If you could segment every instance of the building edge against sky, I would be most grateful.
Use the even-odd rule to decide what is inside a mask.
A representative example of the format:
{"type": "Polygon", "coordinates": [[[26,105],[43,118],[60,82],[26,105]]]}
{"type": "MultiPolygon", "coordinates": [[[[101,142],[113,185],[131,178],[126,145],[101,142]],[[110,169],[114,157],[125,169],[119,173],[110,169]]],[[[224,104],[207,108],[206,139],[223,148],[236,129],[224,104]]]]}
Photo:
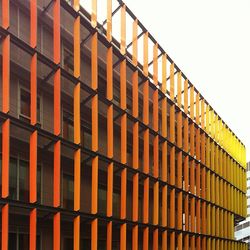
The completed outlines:
{"type": "Polygon", "coordinates": [[[1,122],[1,249],[80,249],[149,249],[182,249],[247,249],[247,245],[234,239],[234,225],[246,218],[246,157],[244,145],[223,121],[126,5],[120,0],[107,0],[103,20],[99,18],[100,1],[92,0],[90,15],[81,5],[79,1],[39,0],[30,2],[1,0],[1,90],[0,94],[1,108],[0,116],[1,122]]]}
{"type": "Polygon", "coordinates": [[[237,226],[235,228],[235,237],[237,240],[241,240],[247,243],[248,243],[248,249],[250,249],[250,162],[248,162],[247,165],[247,216],[246,220],[242,222],[237,226]]]}

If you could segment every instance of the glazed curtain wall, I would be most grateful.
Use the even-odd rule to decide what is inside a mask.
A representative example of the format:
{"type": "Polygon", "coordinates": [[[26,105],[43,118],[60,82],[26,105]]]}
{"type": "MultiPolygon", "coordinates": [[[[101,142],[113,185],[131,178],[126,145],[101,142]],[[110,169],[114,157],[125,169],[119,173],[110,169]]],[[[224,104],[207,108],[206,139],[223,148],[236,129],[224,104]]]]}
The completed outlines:
{"type": "Polygon", "coordinates": [[[79,0],[70,1],[56,0],[49,1],[42,11],[52,10],[50,16],[53,28],[53,57],[49,58],[37,50],[37,40],[38,4],[36,0],[30,1],[29,12],[30,23],[29,42],[25,42],[10,32],[10,0],[2,0],[1,44],[2,48],[2,108],[1,112],[2,130],[2,185],[1,210],[2,220],[1,239],[2,249],[8,249],[9,222],[10,206],[23,206],[29,209],[29,249],[36,249],[38,211],[46,209],[53,214],[53,249],[61,249],[61,217],[65,214],[73,215],[73,249],[80,249],[81,235],[81,219],[87,217],[90,222],[91,234],[91,250],[99,249],[98,238],[100,227],[105,221],[106,229],[106,249],[113,249],[114,229],[119,230],[118,249],[171,249],[247,249],[247,245],[234,240],[234,222],[246,217],[245,147],[182,72],[135,16],[123,2],[107,0],[106,19],[101,25],[97,19],[98,1],[92,0],[92,11],[89,16],[80,5],[79,0]],[[29,145],[30,149],[29,164],[29,203],[17,203],[9,198],[10,127],[12,123],[30,131],[29,145]],[[10,115],[10,46],[12,42],[30,55],[30,122],[22,122],[10,115]],[[37,203],[37,152],[39,135],[49,138],[53,145],[53,206],[47,207],[37,203]],[[53,80],[53,130],[48,132],[37,126],[37,70],[38,60],[50,67],[53,80]],[[61,145],[66,145],[74,150],[74,210],[68,210],[61,207],[61,145]],[[62,129],[61,118],[62,76],[74,82],[73,99],[73,124],[74,134],[73,143],[61,137],[62,129]],[[61,15],[62,9],[69,13],[73,21],[73,70],[71,74],[62,67],[61,48],[61,15]],[[89,155],[91,166],[91,210],[88,215],[80,211],[80,202],[85,193],[80,193],[81,188],[82,154],[89,155]],[[81,133],[81,89],[89,93],[86,102],[90,102],[91,114],[91,148],[86,150],[81,133]],[[98,177],[100,160],[107,162],[106,205],[106,215],[101,215],[98,211],[98,177]],[[89,86],[81,77],[81,45],[90,41],[91,80],[89,86]],[[99,136],[99,114],[103,108],[98,104],[101,99],[107,106],[107,130],[107,153],[101,153],[100,144],[103,138],[99,136]],[[113,216],[114,168],[120,172],[120,211],[119,218],[113,216]],[[105,52],[98,50],[100,42],[106,49],[106,72],[105,96],[102,95],[99,80],[99,55],[105,52]],[[120,38],[117,40],[112,37],[113,18],[119,14],[120,38]],[[127,191],[129,182],[132,182],[132,218],[128,218],[128,208],[127,191]],[[115,100],[114,77],[115,68],[119,71],[119,96],[115,100]],[[114,144],[115,136],[114,122],[119,120],[119,145],[114,144]],[[139,220],[139,199],[143,201],[142,220],[139,220]],[[82,41],[81,30],[83,26],[90,32],[82,41]],[[132,131],[132,145],[128,143],[128,131],[132,131]],[[114,152],[119,148],[119,160],[114,160],[114,152]],[[128,158],[128,152],[132,148],[132,162],[128,158]],[[128,35],[128,25],[132,34],[128,35]],[[127,101],[131,94],[131,104],[127,101]],[[115,62],[114,55],[118,58],[115,62]],[[131,243],[126,241],[131,238],[131,243]]]}

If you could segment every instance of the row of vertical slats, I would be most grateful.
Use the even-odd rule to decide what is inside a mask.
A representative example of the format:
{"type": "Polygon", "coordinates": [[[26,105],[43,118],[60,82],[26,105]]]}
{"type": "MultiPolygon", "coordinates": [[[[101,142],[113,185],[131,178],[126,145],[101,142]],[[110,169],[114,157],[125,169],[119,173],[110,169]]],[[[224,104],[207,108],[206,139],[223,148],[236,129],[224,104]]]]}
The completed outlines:
{"type": "MultiPolygon", "coordinates": [[[[172,102],[170,106],[170,140],[173,144],[170,148],[170,158],[167,160],[167,141],[159,143],[159,91],[167,94],[167,54],[162,54],[162,85],[160,91],[157,87],[153,91],[153,129],[156,133],[153,137],[153,176],[159,179],[159,148],[162,148],[162,172],[161,179],[166,183],[168,178],[167,167],[169,160],[170,168],[170,184],[182,189],[182,175],[184,179],[184,190],[218,205],[222,199],[221,205],[239,212],[240,208],[236,204],[229,202],[231,196],[236,200],[243,197],[238,191],[219,178],[215,173],[226,174],[226,178],[234,179],[229,170],[222,169],[216,161],[219,156],[218,147],[202,130],[206,130],[211,137],[225,144],[229,140],[232,148],[230,152],[234,155],[240,151],[237,141],[221,123],[215,113],[195,92],[186,79],[182,90],[182,72],[177,72],[177,86],[175,83],[174,62],[170,66],[170,98],[172,102]],[[190,155],[207,165],[212,171],[208,170],[192,158],[185,154],[183,163],[183,153],[177,147],[189,153],[189,138],[190,140],[190,155]],[[184,96],[184,112],[202,128],[195,126],[194,122],[189,123],[189,118],[182,113],[182,92],[184,96]],[[227,199],[222,197],[222,193],[229,194],[227,199]],[[176,101],[179,108],[176,114],[176,101]],[[215,192],[220,189],[219,197],[215,192]],[[175,97],[175,85],[178,89],[175,97]],[[223,133],[218,133],[221,126],[223,133]],[[177,115],[177,127],[175,121],[177,115]]],[[[233,214],[186,193],[183,205],[183,192],[170,187],[170,219],[169,224],[171,228],[181,230],[177,234],[174,230],[170,232],[170,249],[182,249],[184,242],[184,248],[199,249],[237,248],[236,243],[217,240],[213,237],[209,238],[181,233],[183,223],[182,212],[185,216],[185,230],[221,237],[233,238],[233,214]],[[177,215],[177,224],[175,219],[177,215]]],[[[143,140],[144,158],[143,172],[147,174],[143,182],[143,221],[146,225],[143,229],[143,249],[149,249],[149,203],[149,127],[143,131],[143,140]]],[[[10,120],[6,119],[2,125],[2,197],[6,199],[9,195],[9,144],[10,120]]],[[[2,109],[4,113],[9,113],[10,63],[10,38],[8,34],[2,40],[3,62],[2,66],[3,88],[2,109]]],[[[37,129],[30,134],[30,203],[37,202],[36,178],[37,174],[37,129]]],[[[121,170],[121,208],[120,219],[125,221],[120,225],[120,249],[127,249],[126,241],[127,237],[126,209],[127,203],[127,168],[121,170]]],[[[35,52],[31,58],[30,68],[31,116],[30,124],[34,126],[37,122],[37,56],[35,52]]],[[[61,132],[61,73],[59,67],[54,74],[54,134],[59,136],[61,132]]],[[[60,207],[61,140],[54,143],[54,166],[53,207],[60,207]]],[[[133,176],[133,187],[132,204],[133,208],[132,219],[134,223],[132,230],[132,249],[138,249],[138,215],[139,173],[135,172],[133,176]]],[[[61,60],[60,55],[60,0],[54,0],[53,7],[53,29],[54,63],[59,65],[61,60]]],[[[81,148],[74,151],[74,211],[80,211],[81,155],[81,148]]],[[[98,35],[97,31],[92,34],[91,41],[91,86],[93,90],[98,90],[98,35]]],[[[78,14],[74,21],[74,77],[80,78],[80,17],[78,14]]],[[[74,144],[80,144],[80,92],[81,86],[79,81],[74,88],[74,144]]],[[[98,211],[98,156],[93,156],[92,161],[92,177],[91,212],[94,216],[98,211]]],[[[98,93],[91,98],[92,118],[92,151],[98,152],[98,93]]],[[[37,41],[37,4],[35,0],[30,2],[30,46],[36,49],[37,41]]],[[[109,103],[107,110],[107,157],[113,159],[113,104],[109,103]]],[[[113,50],[111,45],[107,50],[107,99],[113,101],[113,50]]],[[[111,161],[108,165],[107,182],[107,217],[113,217],[113,165],[111,161]]],[[[121,163],[127,164],[127,115],[124,111],[120,118],[121,136],[121,163]]],[[[126,61],[124,57],[120,64],[120,108],[126,111],[126,84],[127,80],[126,67],[126,61]]],[[[133,121],[133,167],[136,171],[139,167],[139,121],[133,121]]],[[[139,99],[138,78],[138,70],[134,69],[132,76],[132,86],[133,98],[132,113],[133,117],[138,118],[139,99]]],[[[8,223],[9,205],[5,204],[2,208],[2,249],[8,249],[8,223]]],[[[53,249],[60,249],[61,236],[60,232],[61,216],[59,211],[53,215],[53,249]]],[[[159,183],[156,179],[153,184],[153,225],[159,225],[159,183]]],[[[149,83],[147,79],[143,84],[143,123],[149,126],[149,83]]],[[[37,209],[30,210],[30,249],[36,249],[37,209]]],[[[126,7],[123,3],[121,10],[121,38],[120,51],[122,55],[126,55],[126,7]]],[[[138,22],[136,18],[133,23],[132,62],[137,67],[138,47],[138,22]]],[[[158,249],[159,231],[162,235],[162,249],[168,249],[167,230],[160,231],[157,227],[153,231],[153,249],[158,249]]],[[[98,250],[98,218],[91,220],[91,250],[98,250]]],[[[161,99],[162,125],[162,136],[167,138],[167,95],[161,99]]],[[[167,199],[168,187],[165,183],[162,188],[162,227],[167,226],[167,199]]],[[[107,41],[112,43],[112,0],[107,0],[107,41]]],[[[158,86],[158,43],[153,47],[153,83],[158,86]]],[[[74,221],[74,249],[80,249],[80,216],[75,216],[74,221]]],[[[2,0],[2,25],[7,30],[9,26],[9,0],[2,0]]],[[[144,47],[143,72],[148,78],[148,33],[144,32],[144,47]]],[[[97,0],[92,0],[91,25],[97,28],[97,0]]],[[[112,249],[112,221],[108,221],[107,226],[107,249],[112,249]]],[[[223,162],[237,169],[237,165],[223,154],[223,162]]],[[[80,8],[80,0],[74,0],[73,7],[77,13],[80,8]]],[[[240,173],[234,170],[237,177],[234,181],[239,188],[240,184],[239,177],[240,173]]],[[[242,163],[243,156],[235,158],[242,163]]]]}

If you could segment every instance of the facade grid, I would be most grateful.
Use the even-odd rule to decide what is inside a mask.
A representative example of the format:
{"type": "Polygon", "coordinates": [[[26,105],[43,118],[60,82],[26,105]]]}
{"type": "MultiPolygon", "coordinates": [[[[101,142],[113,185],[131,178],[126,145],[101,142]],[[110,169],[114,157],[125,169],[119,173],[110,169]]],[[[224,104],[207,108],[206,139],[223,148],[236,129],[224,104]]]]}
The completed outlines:
{"type": "Polygon", "coordinates": [[[246,159],[245,146],[230,129],[128,7],[120,0],[105,0],[105,20],[100,22],[98,9],[101,1],[91,0],[91,14],[76,0],[71,1],[57,0],[1,0],[1,25],[0,29],[1,49],[0,134],[2,143],[0,147],[1,157],[1,249],[76,249],[122,249],[163,249],[240,249],[247,249],[247,244],[234,240],[234,226],[246,217],[246,159]],[[118,26],[120,32],[113,32],[118,26]]]}

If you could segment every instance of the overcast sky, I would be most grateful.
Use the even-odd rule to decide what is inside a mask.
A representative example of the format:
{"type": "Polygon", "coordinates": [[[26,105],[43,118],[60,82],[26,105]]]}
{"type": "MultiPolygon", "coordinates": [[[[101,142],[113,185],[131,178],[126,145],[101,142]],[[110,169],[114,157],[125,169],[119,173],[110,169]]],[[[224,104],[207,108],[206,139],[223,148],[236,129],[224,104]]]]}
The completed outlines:
{"type": "Polygon", "coordinates": [[[187,76],[192,83],[198,88],[203,95],[217,112],[247,147],[247,159],[250,160],[250,82],[249,78],[250,68],[250,0],[208,0],[210,1],[195,0],[124,0],[125,2],[172,58],[187,76]]]}

